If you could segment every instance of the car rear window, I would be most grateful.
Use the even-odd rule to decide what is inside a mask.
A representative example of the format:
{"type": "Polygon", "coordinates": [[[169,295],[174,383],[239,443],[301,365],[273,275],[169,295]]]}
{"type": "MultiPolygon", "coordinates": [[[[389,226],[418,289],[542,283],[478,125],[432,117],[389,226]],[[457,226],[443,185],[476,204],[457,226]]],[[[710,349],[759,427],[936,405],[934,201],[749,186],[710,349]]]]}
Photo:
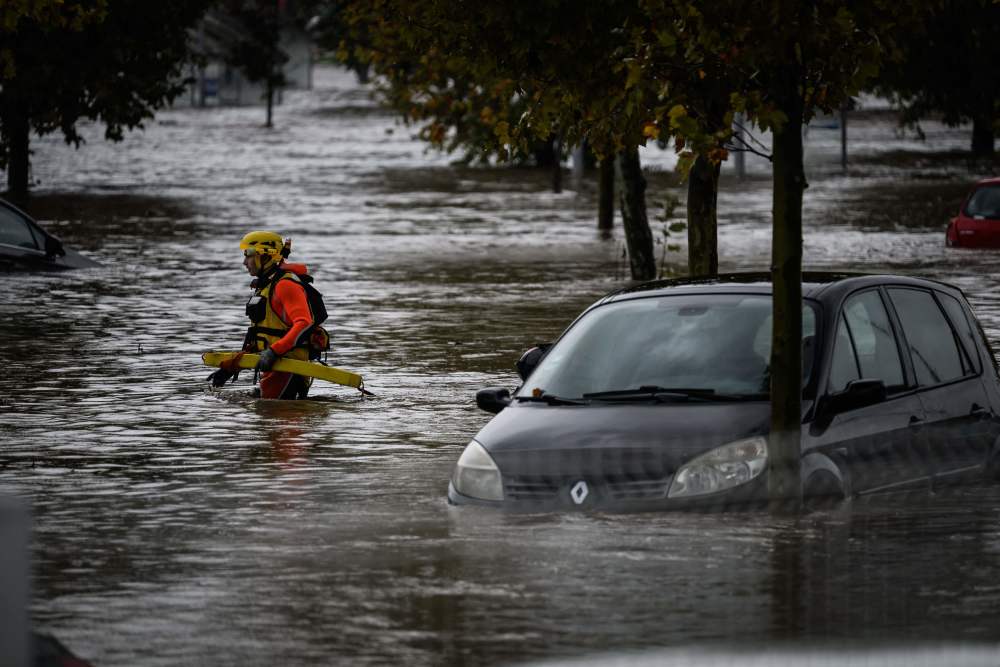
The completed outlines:
{"type": "Polygon", "coordinates": [[[946,294],[938,293],[939,299],[954,327],[958,335],[959,341],[962,346],[975,373],[981,372],[982,368],[979,355],[976,346],[976,338],[967,314],[965,310],[956,298],[946,294]]]}
{"type": "Polygon", "coordinates": [[[901,322],[914,368],[918,385],[927,386],[938,384],[963,377],[966,368],[953,331],[937,302],[929,292],[915,289],[890,288],[888,292],[901,322]]]}
{"type": "Polygon", "coordinates": [[[970,217],[976,217],[994,219],[1000,219],[1000,186],[985,186],[977,188],[966,204],[965,214],[970,217]]]}

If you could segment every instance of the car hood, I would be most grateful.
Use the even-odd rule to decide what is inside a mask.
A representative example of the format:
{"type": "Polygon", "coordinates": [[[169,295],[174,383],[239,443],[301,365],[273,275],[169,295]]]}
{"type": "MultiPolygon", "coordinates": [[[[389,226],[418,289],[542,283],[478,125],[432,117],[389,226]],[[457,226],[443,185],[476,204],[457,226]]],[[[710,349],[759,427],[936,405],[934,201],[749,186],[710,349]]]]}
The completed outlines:
{"type": "Polygon", "coordinates": [[[734,440],[767,433],[769,424],[770,402],[742,403],[626,404],[575,406],[514,405],[503,410],[479,432],[475,439],[487,449],[505,474],[538,476],[588,474],[639,476],[648,478],[668,476],[684,462],[708,450],[734,440]]]}

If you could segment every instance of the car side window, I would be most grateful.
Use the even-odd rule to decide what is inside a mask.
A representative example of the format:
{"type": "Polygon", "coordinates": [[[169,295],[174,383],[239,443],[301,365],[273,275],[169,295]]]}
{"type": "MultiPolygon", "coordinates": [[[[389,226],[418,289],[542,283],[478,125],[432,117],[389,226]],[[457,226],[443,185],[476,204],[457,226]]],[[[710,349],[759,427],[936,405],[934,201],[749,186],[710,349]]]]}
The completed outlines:
{"type": "Polygon", "coordinates": [[[905,382],[898,345],[886,310],[879,292],[874,289],[852,296],[846,301],[843,312],[854,345],[861,377],[882,380],[887,388],[904,386],[905,382]]]}
{"type": "Polygon", "coordinates": [[[918,384],[922,386],[934,385],[956,379],[965,375],[966,366],[950,325],[930,292],[915,289],[893,288],[888,290],[902,325],[913,363],[918,384]]]}
{"type": "Polygon", "coordinates": [[[971,365],[971,372],[977,373],[981,372],[982,368],[976,345],[976,338],[965,310],[957,299],[947,294],[938,293],[939,300],[947,314],[958,335],[959,341],[971,365]]]}
{"type": "Polygon", "coordinates": [[[28,223],[20,216],[5,207],[0,206],[0,244],[4,244],[36,250],[40,249],[37,244],[28,223]]]}
{"type": "Polygon", "coordinates": [[[854,347],[845,320],[841,317],[838,324],[828,382],[828,391],[833,392],[843,391],[849,382],[860,378],[860,372],[854,347]]]}

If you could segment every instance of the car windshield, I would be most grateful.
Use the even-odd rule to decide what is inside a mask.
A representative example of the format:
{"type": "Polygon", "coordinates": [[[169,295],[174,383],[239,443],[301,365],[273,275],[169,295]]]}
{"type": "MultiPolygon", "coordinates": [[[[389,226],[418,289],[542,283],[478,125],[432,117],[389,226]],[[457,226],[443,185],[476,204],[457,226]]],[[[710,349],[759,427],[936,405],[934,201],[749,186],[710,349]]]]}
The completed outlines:
{"type": "MultiPolygon", "coordinates": [[[[771,296],[718,294],[641,298],[600,306],[582,317],[545,356],[518,395],[546,395],[569,399],[592,398],[604,392],[639,395],[660,393],[706,399],[709,395],[761,399],[769,390],[768,366],[771,347],[771,296]]],[[[805,384],[810,374],[816,315],[810,305],[803,304],[803,360],[805,384]]]]}
{"type": "Polygon", "coordinates": [[[1000,186],[985,186],[977,189],[968,200],[965,212],[967,216],[994,219],[1000,219],[1000,186]]]}

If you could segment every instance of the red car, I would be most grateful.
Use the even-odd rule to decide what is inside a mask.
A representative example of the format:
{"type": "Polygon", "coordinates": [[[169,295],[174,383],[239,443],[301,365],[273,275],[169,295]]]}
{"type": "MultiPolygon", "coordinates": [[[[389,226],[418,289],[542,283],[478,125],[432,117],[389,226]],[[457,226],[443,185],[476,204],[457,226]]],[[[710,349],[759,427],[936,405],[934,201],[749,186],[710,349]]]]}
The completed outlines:
{"type": "Polygon", "coordinates": [[[946,245],[952,247],[1000,247],[1000,178],[993,178],[980,181],[973,187],[963,204],[957,217],[949,221],[946,233],[946,245]]]}

